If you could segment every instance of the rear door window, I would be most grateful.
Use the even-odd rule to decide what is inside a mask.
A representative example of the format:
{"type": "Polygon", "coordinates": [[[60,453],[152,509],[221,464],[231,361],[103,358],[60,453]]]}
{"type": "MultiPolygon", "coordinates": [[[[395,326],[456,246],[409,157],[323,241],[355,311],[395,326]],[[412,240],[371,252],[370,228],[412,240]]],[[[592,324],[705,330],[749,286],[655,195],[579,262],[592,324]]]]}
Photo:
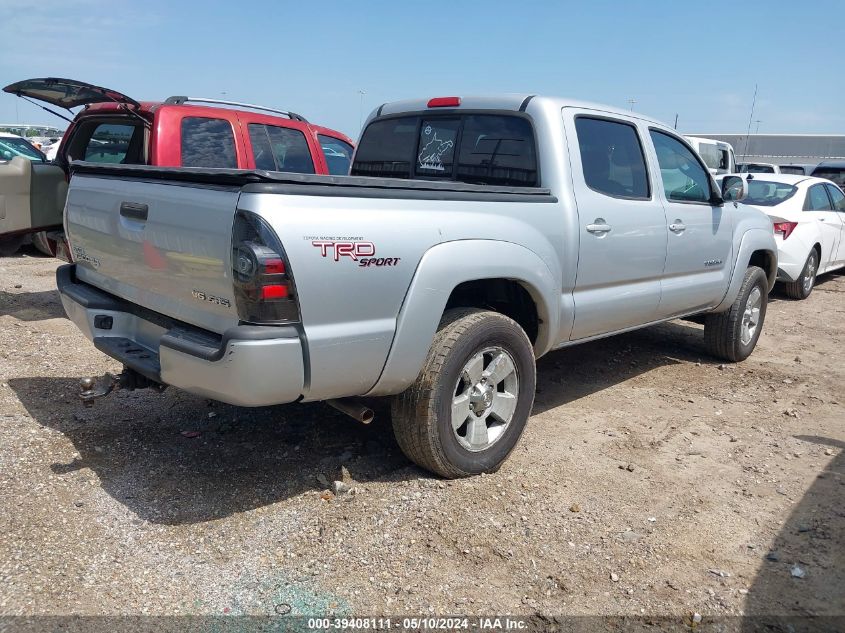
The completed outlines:
{"type": "Polygon", "coordinates": [[[575,118],[575,124],[584,178],[587,185],[595,191],[609,196],[634,199],[648,199],[650,195],[649,184],[642,147],[635,126],[622,122],[581,116],[575,118]]]}
{"type": "Polygon", "coordinates": [[[508,186],[538,186],[538,174],[534,136],[530,120],[519,115],[463,114],[408,116],[390,118],[374,121],[364,130],[350,174],[361,176],[455,180],[469,183],[508,186]]]}
{"type": "Polygon", "coordinates": [[[825,185],[829,194],[835,210],[841,212],[845,212],[845,194],[838,188],[832,185],[825,185]]]}
{"type": "Polygon", "coordinates": [[[808,192],[804,210],[811,211],[823,211],[832,210],[830,200],[824,186],[820,184],[811,187],[808,192]]]}
{"type": "Polygon", "coordinates": [[[199,117],[184,117],[181,124],[181,163],[183,167],[238,168],[233,130],[231,124],[223,119],[199,117]]]}
{"type": "Polygon", "coordinates": [[[318,140],[321,146],[327,164],[328,170],[331,175],[348,175],[350,166],[354,149],[352,145],[341,140],[327,135],[318,135],[318,140]]]}
{"type": "Polygon", "coordinates": [[[314,174],[315,170],[309,146],[303,133],[295,129],[262,124],[250,123],[248,127],[255,161],[257,168],[281,172],[314,174]]]}

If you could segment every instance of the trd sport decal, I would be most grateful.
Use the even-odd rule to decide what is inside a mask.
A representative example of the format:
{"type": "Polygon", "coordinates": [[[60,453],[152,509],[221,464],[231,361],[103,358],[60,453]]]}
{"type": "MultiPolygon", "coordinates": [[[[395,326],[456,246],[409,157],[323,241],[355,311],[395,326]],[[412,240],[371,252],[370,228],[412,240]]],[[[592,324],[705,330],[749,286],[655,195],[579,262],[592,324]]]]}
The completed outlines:
{"type": "Polygon", "coordinates": [[[312,246],[318,249],[322,258],[330,258],[337,262],[344,258],[348,258],[358,263],[358,267],[374,267],[394,266],[399,264],[401,257],[375,257],[376,251],[375,245],[371,242],[362,241],[362,238],[348,238],[340,240],[332,238],[313,238],[306,236],[306,239],[311,241],[312,246]]]}

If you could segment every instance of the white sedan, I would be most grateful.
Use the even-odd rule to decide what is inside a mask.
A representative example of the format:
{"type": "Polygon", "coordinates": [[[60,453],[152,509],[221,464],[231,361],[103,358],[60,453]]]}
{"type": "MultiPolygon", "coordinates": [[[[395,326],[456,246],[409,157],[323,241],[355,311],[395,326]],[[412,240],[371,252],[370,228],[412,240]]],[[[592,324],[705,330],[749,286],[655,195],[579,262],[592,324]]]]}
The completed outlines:
{"type": "Polygon", "coordinates": [[[805,299],[810,295],[817,275],[845,267],[845,195],[833,182],[823,179],[796,175],[768,174],[741,174],[748,184],[748,194],[742,203],[756,207],[771,217],[778,246],[778,280],[783,282],[787,295],[794,299],[805,299]]]}

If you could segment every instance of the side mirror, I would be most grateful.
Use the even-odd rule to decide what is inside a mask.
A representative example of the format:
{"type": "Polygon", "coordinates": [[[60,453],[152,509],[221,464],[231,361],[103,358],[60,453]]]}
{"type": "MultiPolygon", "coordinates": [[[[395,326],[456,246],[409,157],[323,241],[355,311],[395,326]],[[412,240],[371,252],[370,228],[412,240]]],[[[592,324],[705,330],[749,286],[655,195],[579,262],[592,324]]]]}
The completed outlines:
{"type": "Polygon", "coordinates": [[[741,176],[733,175],[726,175],[721,182],[721,191],[722,199],[726,202],[739,202],[745,199],[748,194],[748,189],[747,182],[741,176]]]}

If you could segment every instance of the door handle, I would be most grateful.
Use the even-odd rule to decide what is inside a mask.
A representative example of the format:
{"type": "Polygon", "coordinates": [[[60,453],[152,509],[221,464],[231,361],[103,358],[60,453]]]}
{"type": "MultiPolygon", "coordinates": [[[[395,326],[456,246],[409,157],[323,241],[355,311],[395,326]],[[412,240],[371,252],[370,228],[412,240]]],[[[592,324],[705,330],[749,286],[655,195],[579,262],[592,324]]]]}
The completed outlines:
{"type": "Polygon", "coordinates": [[[686,227],[683,223],[679,222],[676,222],[669,225],[669,229],[673,232],[678,233],[682,233],[686,228],[686,227]]]}
{"type": "Polygon", "coordinates": [[[148,204],[129,202],[123,201],[120,205],[120,215],[129,219],[140,221],[146,221],[148,218],[148,204]]]}
{"type": "Polygon", "coordinates": [[[595,234],[602,235],[610,232],[612,227],[608,224],[607,224],[603,218],[597,218],[593,223],[586,225],[585,229],[589,232],[595,234]]]}

